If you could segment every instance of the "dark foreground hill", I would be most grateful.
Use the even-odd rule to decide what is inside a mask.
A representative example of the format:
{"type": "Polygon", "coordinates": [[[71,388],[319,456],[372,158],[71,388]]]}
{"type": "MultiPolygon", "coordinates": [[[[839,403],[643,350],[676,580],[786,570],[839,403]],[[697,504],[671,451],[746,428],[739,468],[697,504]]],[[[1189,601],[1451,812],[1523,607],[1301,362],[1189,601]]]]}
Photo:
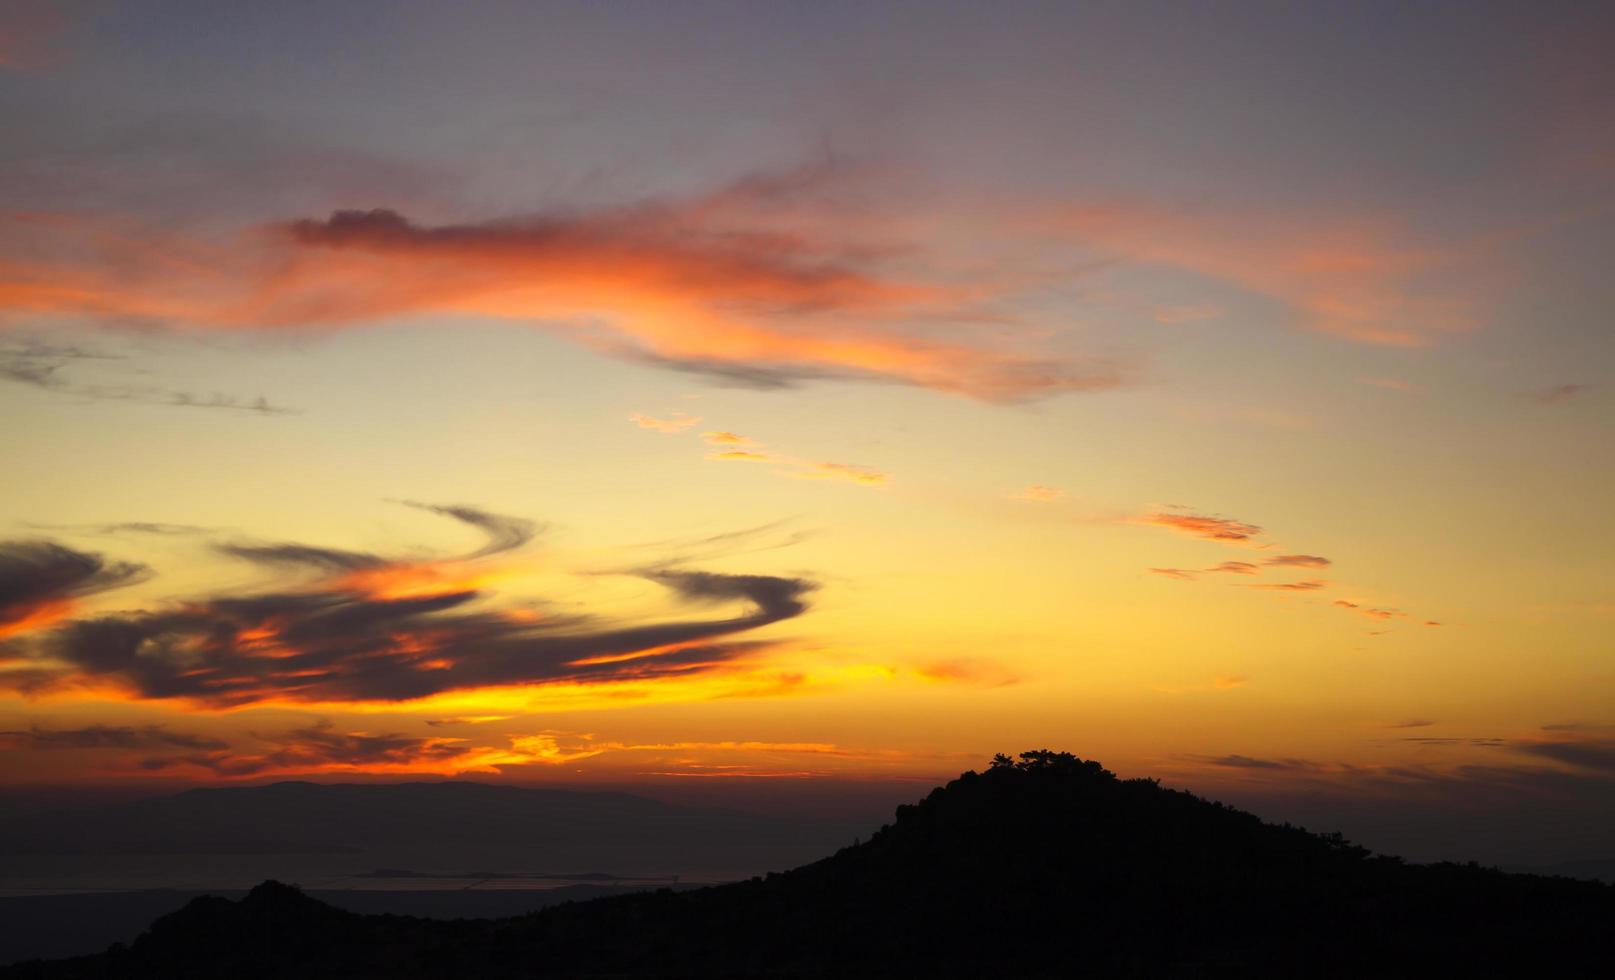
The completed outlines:
{"type": "Polygon", "coordinates": [[[1313,835],[1143,780],[1119,780],[1096,763],[1040,751],[963,776],[910,807],[868,841],[786,874],[694,891],[649,893],[567,905],[512,919],[445,922],[349,913],[324,905],[286,886],[266,882],[240,902],[202,898],[158,922],[132,946],[77,960],[22,965],[0,973],[4,978],[185,977],[275,978],[415,977],[797,976],[1168,977],[1606,976],[1615,955],[1615,888],[1590,882],[1505,874],[1469,865],[1414,866],[1368,853],[1333,835],[1313,835]]]}

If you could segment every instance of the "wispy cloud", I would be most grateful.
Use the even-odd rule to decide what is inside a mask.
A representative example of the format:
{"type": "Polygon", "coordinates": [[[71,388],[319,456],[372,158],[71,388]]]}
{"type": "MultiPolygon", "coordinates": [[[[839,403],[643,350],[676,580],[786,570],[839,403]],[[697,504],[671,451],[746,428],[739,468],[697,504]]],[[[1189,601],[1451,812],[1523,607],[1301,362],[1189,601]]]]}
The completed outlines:
{"type": "Polygon", "coordinates": [[[1215,278],[1285,305],[1299,326],[1360,343],[1399,346],[1424,346],[1442,334],[1470,329],[1479,322],[1470,297],[1426,288],[1439,273],[1452,269],[1468,257],[1455,250],[1412,244],[1393,218],[1332,220],[1328,216],[1272,212],[1219,213],[1202,209],[1173,208],[1142,201],[1113,201],[1100,204],[1081,203],[1061,208],[1042,207],[1028,222],[1052,235],[1082,241],[1128,259],[1173,267],[1215,278]]]}
{"type": "Polygon", "coordinates": [[[890,474],[861,465],[829,462],[818,462],[798,466],[791,474],[800,478],[844,481],[867,486],[884,486],[892,480],[890,474]]]}
{"type": "Polygon", "coordinates": [[[0,380],[90,401],[121,401],[177,407],[219,409],[262,415],[297,414],[298,410],[270,403],[264,396],[249,397],[215,392],[206,394],[144,385],[82,383],[67,378],[65,370],[76,361],[93,360],[119,360],[116,356],[95,353],[75,346],[51,345],[35,342],[18,346],[0,346],[0,380]]]}
{"type": "Polygon", "coordinates": [[[637,412],[629,415],[629,420],[642,428],[669,434],[677,434],[687,430],[700,423],[702,418],[675,411],[669,418],[660,418],[637,412]]]}
{"type": "Polygon", "coordinates": [[[1329,567],[1332,563],[1330,559],[1324,557],[1312,555],[1283,555],[1266,559],[1263,564],[1273,566],[1281,566],[1315,568],[1322,568],[1329,567]]]}
{"type": "Polygon", "coordinates": [[[1225,573],[1245,575],[1255,575],[1259,573],[1260,567],[1254,563],[1239,561],[1227,561],[1205,569],[1205,571],[1215,573],[1225,573]]]}
{"type": "Polygon", "coordinates": [[[1524,393],[1524,397],[1545,405],[1559,404],[1575,398],[1591,388],[1589,384],[1571,383],[1566,383],[1524,393]]]}
{"type": "Polygon", "coordinates": [[[772,464],[780,475],[801,479],[842,481],[865,486],[881,487],[890,483],[893,477],[888,473],[866,465],[811,460],[770,450],[757,440],[731,432],[704,432],[702,439],[713,448],[704,458],[715,461],[772,464]]]}
{"type": "Polygon", "coordinates": [[[1285,583],[1253,583],[1245,585],[1245,588],[1277,591],[1296,592],[1308,592],[1321,590],[1327,587],[1328,582],[1320,580],[1309,580],[1304,581],[1285,583]]]}
{"type": "Polygon", "coordinates": [[[1164,527],[1177,532],[1220,542],[1239,543],[1248,543],[1262,533],[1262,527],[1231,519],[1214,516],[1168,512],[1149,513],[1137,520],[1141,523],[1164,527]]]}
{"type": "Polygon", "coordinates": [[[0,743],[16,749],[49,750],[182,748],[189,749],[224,749],[228,743],[212,737],[172,731],[161,725],[152,724],[141,727],[94,725],[71,729],[45,729],[34,725],[25,730],[0,731],[0,743]]]}
{"type": "Polygon", "coordinates": [[[1066,492],[1060,488],[1039,484],[1031,484],[1010,495],[1012,499],[1016,499],[1040,503],[1052,503],[1064,498],[1066,492]]]}

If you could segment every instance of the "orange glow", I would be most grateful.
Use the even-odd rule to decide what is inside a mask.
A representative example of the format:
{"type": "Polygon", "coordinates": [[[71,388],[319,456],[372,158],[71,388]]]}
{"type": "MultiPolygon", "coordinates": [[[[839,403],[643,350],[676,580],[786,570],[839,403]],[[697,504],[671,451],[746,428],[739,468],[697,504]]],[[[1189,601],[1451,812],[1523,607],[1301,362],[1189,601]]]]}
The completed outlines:
{"type": "Polygon", "coordinates": [[[468,592],[481,591],[507,577],[508,572],[483,568],[473,568],[462,562],[425,562],[392,564],[348,572],[334,581],[333,588],[359,593],[373,599],[390,600],[425,598],[468,592]]]}
{"type": "Polygon", "coordinates": [[[61,598],[41,601],[27,608],[19,615],[0,623],[0,638],[25,634],[45,628],[71,616],[76,608],[76,604],[72,599],[61,598]]]}

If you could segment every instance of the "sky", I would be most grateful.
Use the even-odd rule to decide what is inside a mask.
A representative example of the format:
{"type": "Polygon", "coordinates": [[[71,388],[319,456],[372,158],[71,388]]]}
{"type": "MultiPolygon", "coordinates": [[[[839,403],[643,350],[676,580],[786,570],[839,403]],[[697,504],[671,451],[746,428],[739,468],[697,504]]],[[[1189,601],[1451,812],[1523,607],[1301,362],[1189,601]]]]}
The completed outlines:
{"type": "Polygon", "coordinates": [[[4,3],[0,23],[0,786],[150,787],[275,779],[445,776],[559,784],[929,780],[1043,745],[1233,799],[1425,800],[1457,811],[1527,798],[1536,811],[1615,813],[1615,524],[1610,515],[1615,216],[1615,17],[1587,4],[231,4],[4,3]]]}

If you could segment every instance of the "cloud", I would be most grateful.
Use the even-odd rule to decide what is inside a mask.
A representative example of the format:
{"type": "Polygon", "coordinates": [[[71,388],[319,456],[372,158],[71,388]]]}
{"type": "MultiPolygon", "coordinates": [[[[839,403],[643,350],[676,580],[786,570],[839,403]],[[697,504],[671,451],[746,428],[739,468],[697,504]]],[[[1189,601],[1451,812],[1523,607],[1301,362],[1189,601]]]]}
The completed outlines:
{"type": "Polygon", "coordinates": [[[0,638],[37,629],[71,615],[78,598],[133,583],[149,573],[145,566],[124,562],[109,562],[99,555],[75,550],[47,541],[0,541],[0,638]]]}
{"type": "Polygon", "coordinates": [[[932,681],[970,684],[991,687],[1009,686],[1018,682],[1020,678],[999,664],[973,659],[954,659],[923,664],[914,671],[921,677],[932,681]]]}
{"type": "Polygon", "coordinates": [[[1592,387],[1586,384],[1561,384],[1525,393],[1524,397],[1546,405],[1562,403],[1578,396],[1592,387]]]}
{"type": "Polygon", "coordinates": [[[129,533],[174,536],[208,533],[210,529],[195,525],[160,522],[131,521],[100,524],[68,525],[29,525],[40,530],[107,536],[129,533]]]}
{"type": "Polygon", "coordinates": [[[1245,575],[1255,575],[1259,573],[1259,566],[1253,563],[1240,561],[1226,561],[1216,566],[1210,567],[1204,571],[1216,573],[1227,573],[1245,575]]]}
{"type": "Polygon", "coordinates": [[[635,412],[628,419],[640,427],[668,434],[675,434],[680,433],[698,424],[702,419],[697,416],[692,416],[682,412],[674,412],[670,418],[664,419],[653,417],[643,413],[635,412]]]}
{"type": "Polygon", "coordinates": [[[1369,607],[1357,602],[1341,599],[1333,600],[1332,605],[1375,619],[1383,621],[1395,618],[1404,618],[1407,614],[1397,609],[1376,607],[1369,607]]]}
{"type": "Polygon", "coordinates": [[[257,545],[240,543],[222,543],[215,546],[218,551],[226,555],[259,564],[301,566],[327,571],[353,571],[386,565],[389,561],[377,555],[290,543],[257,545]]]}
{"type": "Polygon", "coordinates": [[[1245,585],[1246,588],[1278,591],[1287,591],[1304,592],[1321,590],[1327,587],[1328,583],[1321,580],[1309,580],[1300,582],[1282,583],[1256,583],[1245,585]]]}
{"type": "Polygon", "coordinates": [[[1163,527],[1186,534],[1216,541],[1239,543],[1249,542],[1262,533],[1262,527],[1220,517],[1164,512],[1158,512],[1139,518],[1140,523],[1163,527]]]}
{"type": "Polygon", "coordinates": [[[179,407],[222,409],[264,415],[297,414],[298,410],[272,404],[264,396],[246,397],[219,393],[201,394],[152,386],[89,384],[69,380],[62,371],[75,360],[116,360],[115,356],[92,353],[77,347],[47,345],[36,342],[21,346],[0,347],[0,380],[92,401],[123,401],[179,407]]]}
{"type": "Polygon", "coordinates": [[[148,758],[139,762],[139,769],[155,771],[186,767],[199,768],[224,777],[245,777],[269,773],[337,771],[395,772],[456,772],[488,768],[488,752],[468,745],[464,739],[336,731],[328,721],[278,734],[255,736],[258,741],[274,746],[271,750],[256,754],[220,751],[148,758]]]}
{"type": "Polygon", "coordinates": [[[1615,737],[1592,737],[1580,739],[1517,743],[1513,746],[1519,751],[1579,768],[1615,775],[1615,737]]]}
{"type": "Polygon", "coordinates": [[[1435,722],[1421,719],[1415,719],[1392,724],[1386,727],[1394,729],[1403,729],[1429,727],[1435,724],[1435,722]]]}
{"type": "Polygon", "coordinates": [[[890,474],[862,465],[828,462],[819,462],[799,466],[791,475],[807,479],[819,479],[843,481],[868,486],[884,486],[892,480],[890,474]]]}
{"type": "Polygon", "coordinates": [[[1051,503],[1062,499],[1065,495],[1065,491],[1059,488],[1038,484],[1031,484],[1011,495],[1011,499],[1016,499],[1040,503],[1051,503]]]}
{"type": "Polygon", "coordinates": [[[873,487],[884,486],[891,482],[891,475],[872,467],[856,464],[812,461],[768,450],[755,440],[729,432],[716,432],[703,434],[703,441],[716,448],[706,454],[708,460],[719,461],[776,464],[778,474],[801,479],[835,480],[873,487]]]}
{"type": "Polygon", "coordinates": [[[1397,346],[1425,346],[1441,335],[1473,328],[1478,322],[1471,299],[1430,289],[1435,279],[1471,257],[1453,250],[1420,246],[1409,242],[1393,218],[1342,220],[1300,213],[1222,213],[1169,208],[1145,202],[1120,202],[1041,208],[1027,223],[1059,239],[1081,242],[1123,258],[1180,269],[1219,280],[1283,304],[1301,327],[1360,343],[1397,346]]]}
{"type": "Polygon", "coordinates": [[[1188,570],[1176,568],[1164,568],[1152,567],[1147,570],[1151,573],[1179,580],[1194,580],[1197,575],[1193,572],[1188,570]]]}
{"type": "Polygon", "coordinates": [[[854,240],[871,229],[782,206],[793,192],[762,194],[755,179],[704,196],[441,225],[421,224],[391,210],[345,210],[204,238],[91,213],[33,214],[20,221],[11,241],[0,241],[0,311],[201,329],[265,331],[332,329],[436,312],[511,320],[546,329],[604,354],[755,387],[780,387],[823,378],[900,383],[994,402],[1015,402],[1063,393],[1114,389],[1128,380],[1120,366],[1092,359],[1044,356],[1010,349],[1040,343],[1045,330],[1020,324],[994,305],[1021,280],[996,276],[961,283],[953,265],[927,257],[905,242],[854,240]]]}
{"type": "MultiPolygon", "coordinates": [[[[323,574],[302,588],[199,597],[156,610],[66,621],[48,632],[29,622],[21,649],[30,669],[0,672],[0,684],[33,695],[67,691],[101,692],[132,699],[177,699],[212,708],[275,703],[399,702],[474,688],[555,683],[602,684],[687,677],[723,670],[761,647],[738,636],[804,614],[814,583],[804,579],[715,573],[662,566],[640,570],[637,575],[662,587],[686,609],[667,620],[613,622],[599,617],[518,615],[493,605],[476,560],[502,550],[521,537],[496,521],[491,544],[465,559],[397,562],[365,555],[297,545],[235,546],[235,553],[261,562],[302,564],[323,574]],[[737,607],[723,615],[690,617],[690,612],[716,606],[737,607]]],[[[7,554],[27,556],[26,569],[66,567],[52,595],[111,583],[104,565],[56,546],[37,545],[7,554]]],[[[32,573],[15,577],[30,589],[14,596],[16,608],[31,609],[41,592],[32,573]]],[[[469,507],[438,510],[465,519],[490,516],[469,507]]]]}
{"type": "Polygon", "coordinates": [[[493,513],[467,505],[439,505],[403,500],[403,505],[457,520],[476,528],[487,536],[487,543],[467,557],[478,558],[515,550],[530,542],[539,530],[539,525],[527,519],[493,513]]]}
{"type": "Polygon", "coordinates": [[[1212,683],[1215,688],[1224,690],[1236,688],[1242,686],[1249,681],[1248,677],[1237,675],[1232,676],[1220,676],[1214,677],[1212,683]]]}
{"type": "Polygon", "coordinates": [[[1274,566],[1283,566],[1317,568],[1329,567],[1332,563],[1330,559],[1319,556],[1309,555],[1282,555],[1265,560],[1263,564],[1274,566]]]}
{"type": "Polygon", "coordinates": [[[1275,760],[1255,758],[1234,754],[1204,760],[1215,766],[1230,768],[1283,770],[1313,768],[1312,764],[1308,763],[1304,760],[1275,760]]]}
{"type": "Polygon", "coordinates": [[[75,729],[42,729],[35,725],[26,730],[0,731],[0,743],[18,749],[42,750],[77,749],[147,749],[158,748],[225,749],[228,743],[204,736],[170,731],[162,725],[148,725],[140,728],[91,725],[75,729]]]}

